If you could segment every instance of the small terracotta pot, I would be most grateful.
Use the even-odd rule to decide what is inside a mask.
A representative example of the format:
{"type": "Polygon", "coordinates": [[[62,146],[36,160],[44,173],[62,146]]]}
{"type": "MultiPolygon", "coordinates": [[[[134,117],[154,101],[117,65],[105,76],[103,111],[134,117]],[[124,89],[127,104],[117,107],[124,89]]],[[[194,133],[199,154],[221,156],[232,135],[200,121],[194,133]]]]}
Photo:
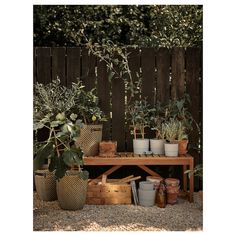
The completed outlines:
{"type": "Polygon", "coordinates": [[[165,184],[168,186],[173,186],[174,187],[179,186],[180,181],[178,180],[180,179],[170,178],[166,178],[165,180],[165,184]]]}
{"type": "Polygon", "coordinates": [[[157,189],[158,189],[160,184],[163,180],[163,178],[156,176],[148,176],[147,175],[146,180],[154,183],[154,188],[157,189]]]}
{"type": "Polygon", "coordinates": [[[99,143],[99,156],[109,156],[111,157],[116,155],[117,149],[117,142],[115,141],[103,141],[99,143]]]}
{"type": "Polygon", "coordinates": [[[178,142],[178,146],[179,154],[182,155],[187,153],[187,150],[188,140],[179,140],[178,142]]]}

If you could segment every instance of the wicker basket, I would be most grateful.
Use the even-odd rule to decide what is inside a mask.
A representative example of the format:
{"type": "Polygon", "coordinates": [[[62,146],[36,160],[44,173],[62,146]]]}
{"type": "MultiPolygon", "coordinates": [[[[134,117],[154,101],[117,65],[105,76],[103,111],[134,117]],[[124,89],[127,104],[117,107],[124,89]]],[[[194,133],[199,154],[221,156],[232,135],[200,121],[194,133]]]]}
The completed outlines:
{"type": "Polygon", "coordinates": [[[39,170],[35,171],[35,184],[36,190],[38,194],[40,199],[44,201],[53,201],[57,199],[56,186],[56,178],[54,172],[49,172],[49,170],[39,170]]]}
{"type": "Polygon", "coordinates": [[[78,171],[68,171],[66,175],[61,179],[57,181],[56,185],[58,200],[60,207],[65,210],[78,210],[83,208],[86,200],[87,185],[88,179],[86,180],[81,179],[79,175],[78,176],[78,171]]]}
{"type": "Polygon", "coordinates": [[[85,156],[95,156],[99,154],[99,142],[101,142],[102,138],[102,129],[103,125],[84,125],[82,129],[81,130],[80,136],[75,144],[83,150],[85,156]]]}

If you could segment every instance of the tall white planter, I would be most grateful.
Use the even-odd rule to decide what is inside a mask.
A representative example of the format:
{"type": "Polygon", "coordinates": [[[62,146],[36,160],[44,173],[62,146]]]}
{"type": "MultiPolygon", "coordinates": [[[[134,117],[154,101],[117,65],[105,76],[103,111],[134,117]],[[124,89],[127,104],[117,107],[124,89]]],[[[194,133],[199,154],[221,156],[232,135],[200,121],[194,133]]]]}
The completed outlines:
{"type": "Polygon", "coordinates": [[[149,139],[133,139],[133,149],[135,154],[144,154],[149,151],[149,139]]]}
{"type": "Polygon", "coordinates": [[[166,143],[164,144],[165,152],[165,156],[178,156],[178,144],[172,143],[166,143]]]}
{"type": "Polygon", "coordinates": [[[150,139],[150,150],[151,150],[153,154],[158,154],[163,155],[165,153],[164,150],[164,144],[165,140],[159,139],[150,139]]]}

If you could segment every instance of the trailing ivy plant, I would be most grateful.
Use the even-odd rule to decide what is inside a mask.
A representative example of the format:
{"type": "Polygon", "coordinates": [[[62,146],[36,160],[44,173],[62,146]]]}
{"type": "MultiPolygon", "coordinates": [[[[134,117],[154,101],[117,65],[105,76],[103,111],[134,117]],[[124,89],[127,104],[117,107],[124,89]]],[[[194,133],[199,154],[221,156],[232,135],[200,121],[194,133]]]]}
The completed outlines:
{"type": "Polygon", "coordinates": [[[84,88],[79,81],[73,84],[71,88],[67,88],[60,84],[60,80],[58,79],[46,85],[36,83],[34,87],[34,111],[33,115],[34,121],[34,129],[36,132],[40,129],[44,128],[48,129],[49,133],[47,140],[40,142],[34,139],[36,148],[34,150],[36,155],[34,161],[34,170],[39,169],[44,163],[45,159],[48,159],[50,172],[55,170],[55,176],[59,179],[65,175],[67,170],[75,166],[80,170],[79,173],[83,179],[88,177],[88,171],[82,171],[83,159],[82,161],[83,153],[80,148],[76,148],[75,142],[79,136],[82,125],[82,121],[78,119],[78,115],[72,112],[76,108],[78,100],[77,99],[78,95],[80,95],[80,90],[84,88]]]}

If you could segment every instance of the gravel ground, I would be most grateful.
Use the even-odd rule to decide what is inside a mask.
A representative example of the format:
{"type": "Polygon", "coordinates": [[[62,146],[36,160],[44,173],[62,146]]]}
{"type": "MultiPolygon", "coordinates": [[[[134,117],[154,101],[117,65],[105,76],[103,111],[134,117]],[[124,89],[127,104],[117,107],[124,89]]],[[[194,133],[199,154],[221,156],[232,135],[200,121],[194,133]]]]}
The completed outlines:
{"type": "Polygon", "coordinates": [[[34,193],[34,212],[33,216],[34,222],[33,231],[201,231],[203,227],[203,214],[197,193],[194,193],[195,203],[190,203],[186,200],[179,198],[177,204],[173,205],[167,205],[166,208],[159,208],[156,206],[150,207],[146,207],[131,205],[85,205],[82,210],[74,211],[69,211],[61,210],[57,201],[50,202],[46,202],[39,200],[37,193],[34,193]]]}

